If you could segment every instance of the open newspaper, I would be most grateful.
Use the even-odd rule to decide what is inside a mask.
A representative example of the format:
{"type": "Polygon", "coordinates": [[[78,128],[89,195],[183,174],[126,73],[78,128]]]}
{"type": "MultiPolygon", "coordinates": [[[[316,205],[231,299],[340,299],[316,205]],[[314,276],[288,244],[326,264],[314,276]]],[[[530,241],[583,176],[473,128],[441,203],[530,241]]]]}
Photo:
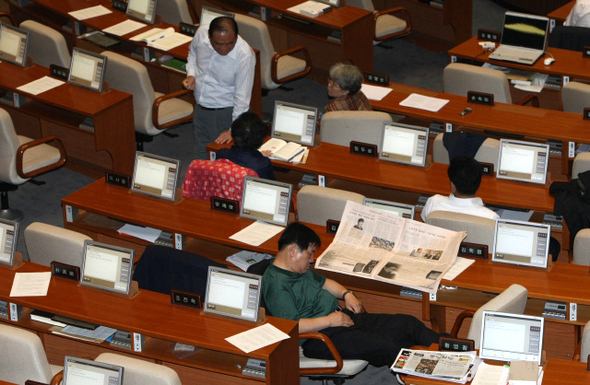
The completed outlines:
{"type": "Polygon", "coordinates": [[[412,375],[421,377],[460,383],[465,383],[473,378],[477,370],[480,360],[477,356],[476,352],[449,352],[433,351],[402,349],[398,355],[391,369],[398,373],[412,375]]]}
{"type": "Polygon", "coordinates": [[[315,268],[378,280],[431,293],[435,293],[443,276],[451,267],[456,259],[460,244],[466,234],[465,232],[456,232],[397,216],[387,212],[348,201],[334,240],[316,261],[315,268]]]}

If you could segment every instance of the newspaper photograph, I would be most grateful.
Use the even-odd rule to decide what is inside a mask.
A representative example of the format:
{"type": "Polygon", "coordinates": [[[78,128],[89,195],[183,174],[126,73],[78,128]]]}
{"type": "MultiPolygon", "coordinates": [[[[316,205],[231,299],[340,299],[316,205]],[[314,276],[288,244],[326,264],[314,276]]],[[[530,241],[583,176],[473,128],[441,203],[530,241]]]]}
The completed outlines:
{"type": "Polygon", "coordinates": [[[475,373],[479,362],[476,352],[463,352],[459,353],[453,352],[427,351],[421,350],[402,349],[391,368],[394,372],[428,378],[464,383],[470,380],[475,373]]]}

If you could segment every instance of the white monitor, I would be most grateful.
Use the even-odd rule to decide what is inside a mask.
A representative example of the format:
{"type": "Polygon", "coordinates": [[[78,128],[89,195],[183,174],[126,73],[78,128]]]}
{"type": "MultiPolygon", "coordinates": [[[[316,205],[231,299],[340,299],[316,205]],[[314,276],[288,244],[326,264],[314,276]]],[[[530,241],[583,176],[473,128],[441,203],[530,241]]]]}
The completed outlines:
{"type": "Polygon", "coordinates": [[[122,385],[124,368],[119,366],[88,360],[74,357],[66,356],[65,359],[63,377],[63,385],[122,385]]]}
{"type": "Polygon", "coordinates": [[[518,265],[542,268],[546,268],[548,264],[550,235],[551,226],[547,224],[520,221],[504,219],[498,219],[496,222],[495,234],[492,257],[492,261],[518,265]]]}
{"type": "Polygon", "coordinates": [[[201,16],[199,25],[201,26],[210,24],[212,20],[218,17],[229,17],[233,19],[234,15],[233,13],[217,9],[205,6],[203,6],[201,12],[201,16]]]}
{"type": "Polygon", "coordinates": [[[262,276],[213,266],[209,266],[204,311],[210,313],[241,319],[254,322],[258,322],[260,302],[262,293],[262,276]]]}
{"type": "Polygon", "coordinates": [[[101,92],[103,88],[105,73],[106,73],[107,57],[102,55],[80,49],[81,48],[73,48],[68,79],[69,83],[98,92],[101,92]]]}
{"type": "Polygon", "coordinates": [[[316,128],[317,124],[317,108],[313,107],[294,104],[277,100],[275,103],[274,113],[271,136],[288,141],[296,142],[304,145],[313,146],[315,141],[316,128]]]}
{"type": "Polygon", "coordinates": [[[13,265],[15,251],[16,249],[16,244],[18,237],[18,230],[19,226],[18,222],[10,221],[11,220],[0,219],[0,264],[11,266],[13,265]]]}
{"type": "Polygon", "coordinates": [[[148,24],[154,24],[156,15],[156,10],[157,0],[128,0],[126,14],[131,17],[140,21],[144,22],[148,24]]]}
{"type": "Polygon", "coordinates": [[[293,186],[289,184],[265,179],[246,176],[244,180],[244,185],[242,193],[242,200],[240,210],[240,216],[246,218],[257,220],[261,220],[269,223],[286,226],[288,222],[293,186]]]}
{"type": "Polygon", "coordinates": [[[132,274],[134,259],[134,250],[114,246],[87,240],[84,242],[84,250],[81,271],[80,284],[123,294],[129,294],[132,281],[132,274]]]}
{"type": "Polygon", "coordinates": [[[174,201],[176,196],[176,188],[178,177],[180,170],[180,161],[173,159],[137,151],[136,156],[133,177],[131,186],[133,191],[168,200],[174,201]]]}
{"type": "Polygon", "coordinates": [[[29,33],[25,31],[7,24],[0,23],[0,60],[9,62],[22,67],[26,66],[29,41],[29,33]]]}
{"type": "Polygon", "coordinates": [[[501,139],[500,146],[498,165],[496,174],[497,178],[521,181],[542,184],[546,183],[547,172],[549,159],[549,144],[545,144],[521,141],[505,139],[501,139]]]}
{"type": "Polygon", "coordinates": [[[482,317],[480,348],[480,358],[486,359],[506,361],[519,360],[541,363],[543,345],[544,325],[544,318],[540,317],[487,311],[484,311],[482,317]]]}
{"type": "Polygon", "coordinates": [[[394,202],[369,198],[364,198],[363,205],[370,207],[379,209],[404,218],[414,219],[415,211],[415,206],[394,202]]]}
{"type": "Polygon", "coordinates": [[[389,122],[385,122],[383,128],[379,159],[387,161],[417,166],[424,167],[426,163],[428,147],[429,132],[429,128],[389,122]]]}

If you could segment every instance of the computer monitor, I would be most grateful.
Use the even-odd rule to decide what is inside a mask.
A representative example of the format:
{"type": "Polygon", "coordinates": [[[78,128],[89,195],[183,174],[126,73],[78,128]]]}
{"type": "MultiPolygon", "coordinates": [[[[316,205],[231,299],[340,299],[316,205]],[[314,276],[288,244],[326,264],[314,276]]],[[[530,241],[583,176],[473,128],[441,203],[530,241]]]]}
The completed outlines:
{"type": "Polygon", "coordinates": [[[157,0],[128,0],[126,14],[130,17],[148,24],[154,24],[156,16],[156,10],[157,0]]]}
{"type": "Polygon", "coordinates": [[[82,262],[80,284],[123,294],[129,294],[132,281],[132,274],[134,259],[134,250],[114,246],[92,241],[86,240],[84,244],[84,249],[82,262]]]}
{"type": "Polygon", "coordinates": [[[283,226],[287,226],[292,195],[293,186],[289,184],[265,179],[246,176],[244,180],[244,185],[242,193],[242,202],[240,210],[240,216],[246,218],[263,221],[283,226]]]}
{"type": "Polygon", "coordinates": [[[545,144],[521,141],[505,139],[501,139],[498,164],[496,176],[501,179],[505,179],[542,184],[546,184],[547,171],[549,159],[549,144],[545,144]]]}
{"type": "Polygon", "coordinates": [[[541,363],[543,345],[544,325],[544,318],[535,316],[521,315],[488,311],[483,311],[482,320],[480,346],[480,358],[487,359],[505,361],[520,360],[541,363]]]}
{"type": "Polygon", "coordinates": [[[275,105],[271,136],[289,141],[296,142],[305,145],[313,146],[315,141],[315,137],[317,122],[317,108],[313,107],[294,104],[276,100],[275,105]]]}
{"type": "Polygon", "coordinates": [[[496,224],[494,242],[493,248],[492,261],[541,268],[546,268],[548,264],[548,257],[551,225],[547,224],[520,221],[504,219],[497,219],[496,224]]]}
{"type": "Polygon", "coordinates": [[[69,356],[66,356],[65,359],[63,377],[63,385],[123,385],[124,367],[69,356]]]}
{"type": "Polygon", "coordinates": [[[106,72],[107,58],[108,57],[74,47],[73,49],[68,78],[69,83],[98,92],[101,92],[103,88],[105,74],[106,72]]]}
{"type": "Polygon", "coordinates": [[[378,159],[382,160],[423,167],[426,163],[428,147],[429,132],[429,128],[389,122],[384,122],[381,143],[381,152],[378,159]]]}
{"type": "Polygon", "coordinates": [[[205,25],[209,25],[214,18],[221,17],[227,17],[234,18],[234,13],[229,12],[209,7],[203,6],[201,11],[200,26],[205,25]]]}
{"type": "Polygon", "coordinates": [[[399,216],[410,219],[414,219],[415,211],[415,206],[394,202],[369,198],[364,198],[363,205],[370,207],[379,209],[393,214],[399,216]]]}
{"type": "Polygon", "coordinates": [[[10,221],[11,220],[0,219],[0,263],[4,265],[12,266],[13,264],[16,247],[16,243],[18,238],[18,230],[19,226],[18,222],[10,221]]]}
{"type": "Polygon", "coordinates": [[[254,322],[258,322],[259,314],[260,301],[262,293],[262,276],[213,266],[209,266],[204,311],[210,313],[241,319],[254,322]]]}
{"type": "Polygon", "coordinates": [[[0,23],[0,60],[9,62],[18,66],[22,67],[26,66],[29,41],[29,33],[25,31],[7,24],[0,23]]]}
{"type": "Polygon", "coordinates": [[[514,12],[506,12],[505,15],[501,38],[501,44],[506,45],[527,48],[537,50],[545,50],[548,33],[549,21],[547,17],[525,14],[514,12]]]}
{"type": "Polygon", "coordinates": [[[178,175],[180,171],[180,161],[173,159],[137,151],[136,156],[133,177],[131,186],[133,191],[151,196],[173,201],[175,200],[178,175]]]}

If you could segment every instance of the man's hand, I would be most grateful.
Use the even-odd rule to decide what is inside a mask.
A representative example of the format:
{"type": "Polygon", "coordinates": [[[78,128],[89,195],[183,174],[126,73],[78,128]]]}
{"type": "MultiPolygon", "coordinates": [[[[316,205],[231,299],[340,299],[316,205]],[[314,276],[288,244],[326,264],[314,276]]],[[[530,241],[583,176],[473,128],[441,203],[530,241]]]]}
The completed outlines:
{"type": "Polygon", "coordinates": [[[182,83],[183,87],[184,87],[189,90],[194,90],[195,83],[195,79],[193,76],[189,76],[183,80],[182,83]]]}
{"type": "Polygon", "coordinates": [[[348,293],[350,294],[345,295],[344,300],[346,308],[350,310],[354,313],[356,314],[361,312],[362,308],[362,304],[360,300],[352,293],[348,293]]]}
{"type": "Polygon", "coordinates": [[[329,326],[332,327],[342,326],[347,327],[354,325],[354,323],[350,317],[348,315],[341,311],[330,313],[327,317],[329,321],[329,326]]]}
{"type": "Polygon", "coordinates": [[[231,131],[232,130],[227,130],[223,132],[222,132],[215,141],[215,143],[220,144],[228,143],[232,142],[231,131]]]}

